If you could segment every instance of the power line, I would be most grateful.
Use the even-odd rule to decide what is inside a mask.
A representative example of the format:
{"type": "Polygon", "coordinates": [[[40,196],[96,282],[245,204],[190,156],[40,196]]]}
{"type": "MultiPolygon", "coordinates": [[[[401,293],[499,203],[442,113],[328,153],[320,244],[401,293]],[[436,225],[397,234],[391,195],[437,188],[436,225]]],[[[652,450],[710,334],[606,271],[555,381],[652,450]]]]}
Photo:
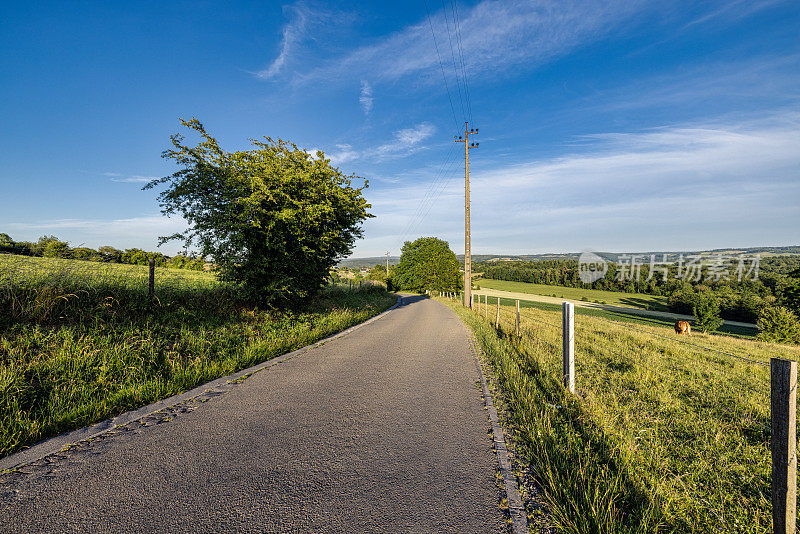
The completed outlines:
{"type": "Polygon", "coordinates": [[[414,214],[409,220],[404,228],[402,235],[405,236],[410,230],[412,225],[415,224],[417,219],[423,211],[425,207],[430,200],[432,194],[439,181],[443,175],[452,155],[452,149],[447,152],[445,160],[434,176],[434,178],[428,185],[428,187],[414,214]]]}
{"type": "Polygon", "coordinates": [[[470,197],[469,166],[469,149],[478,148],[479,143],[470,143],[469,136],[478,134],[478,129],[470,129],[468,125],[469,123],[465,121],[465,131],[463,139],[458,135],[453,142],[463,142],[465,150],[465,225],[464,281],[464,305],[469,307],[471,300],[471,287],[472,283],[471,266],[471,220],[470,197]]]}
{"type": "Polygon", "coordinates": [[[440,169],[438,174],[429,187],[428,191],[418,207],[417,211],[407,225],[403,232],[401,242],[404,240],[407,235],[413,232],[426,217],[438,199],[452,180],[452,175],[445,179],[456,159],[451,159],[454,152],[452,148],[448,152],[447,159],[440,169]]]}
{"type": "MultiPolygon", "coordinates": [[[[441,0],[444,14],[449,43],[451,51],[451,56],[453,64],[457,87],[459,92],[459,97],[463,116],[466,122],[467,118],[466,108],[464,102],[464,96],[462,96],[461,84],[459,78],[452,39],[452,35],[450,31],[450,24],[446,6],[444,0],[441,0]]],[[[455,27],[455,20],[454,25],[455,27]]]]}
{"type": "Polygon", "coordinates": [[[405,238],[424,218],[427,214],[435,201],[441,193],[441,181],[448,172],[452,163],[451,159],[454,153],[452,145],[447,154],[445,160],[430,183],[427,190],[415,212],[409,220],[401,234],[401,244],[405,238]]]}
{"type": "Polygon", "coordinates": [[[462,71],[462,77],[465,88],[465,91],[467,99],[467,104],[469,115],[469,121],[473,123],[473,118],[470,92],[466,74],[466,63],[464,58],[463,47],[460,28],[460,17],[458,9],[457,0],[451,0],[453,11],[455,15],[456,27],[456,33],[462,71]]]}
{"type": "Polygon", "coordinates": [[[441,71],[452,113],[455,125],[458,126],[459,121],[456,116],[455,110],[446,77],[437,41],[431,19],[430,12],[428,7],[427,0],[424,0],[427,16],[433,39],[439,63],[441,71]]]}

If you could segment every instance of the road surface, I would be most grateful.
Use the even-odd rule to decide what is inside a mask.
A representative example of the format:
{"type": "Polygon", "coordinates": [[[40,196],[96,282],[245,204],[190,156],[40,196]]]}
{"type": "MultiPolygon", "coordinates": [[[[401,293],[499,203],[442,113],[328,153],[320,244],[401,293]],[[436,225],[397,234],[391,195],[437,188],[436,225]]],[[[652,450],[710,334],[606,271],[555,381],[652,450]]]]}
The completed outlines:
{"type": "Polygon", "coordinates": [[[506,532],[505,517],[499,507],[502,492],[495,482],[497,465],[480,390],[476,386],[479,376],[465,329],[453,311],[432,300],[410,297],[405,305],[348,334],[254,374],[233,389],[163,423],[124,431],[60,455],[45,467],[28,468],[12,476],[0,477],[0,530],[16,532],[506,532]]]}

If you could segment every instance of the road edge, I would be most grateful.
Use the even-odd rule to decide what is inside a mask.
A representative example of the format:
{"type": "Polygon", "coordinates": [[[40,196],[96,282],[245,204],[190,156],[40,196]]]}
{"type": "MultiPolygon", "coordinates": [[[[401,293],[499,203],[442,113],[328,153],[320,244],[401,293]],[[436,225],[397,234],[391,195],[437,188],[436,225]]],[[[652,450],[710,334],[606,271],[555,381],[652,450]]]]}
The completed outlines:
{"type": "Polygon", "coordinates": [[[481,356],[483,352],[472,331],[455,311],[451,309],[459,320],[468,337],[474,360],[480,378],[482,389],[482,394],[492,427],[493,443],[497,457],[509,508],[509,513],[512,523],[513,534],[530,534],[525,507],[520,494],[516,476],[511,467],[504,432],[500,423],[498,413],[494,405],[493,399],[481,362],[481,356]]]}
{"type": "Polygon", "coordinates": [[[258,372],[346,335],[381,318],[403,304],[403,296],[399,295],[396,303],[381,313],[337,333],[293,351],[270,359],[234,373],[218,378],[189,390],[136,409],[118,415],[100,422],[49,438],[27,448],[0,459],[0,472],[13,470],[51,455],[79,442],[90,440],[115,428],[146,417],[203,395],[212,397],[226,392],[245,379],[258,372]]]}

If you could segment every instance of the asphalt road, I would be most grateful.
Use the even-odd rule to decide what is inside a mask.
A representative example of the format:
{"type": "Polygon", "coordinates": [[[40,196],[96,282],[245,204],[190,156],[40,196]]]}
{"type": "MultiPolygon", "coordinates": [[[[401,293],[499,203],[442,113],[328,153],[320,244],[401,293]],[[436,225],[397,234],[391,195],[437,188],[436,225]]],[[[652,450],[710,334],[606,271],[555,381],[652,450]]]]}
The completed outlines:
{"type": "Polygon", "coordinates": [[[32,468],[0,483],[0,531],[16,532],[506,532],[505,518],[498,505],[502,494],[494,481],[497,465],[481,394],[476,384],[479,377],[466,333],[456,314],[435,301],[412,297],[407,304],[344,336],[254,374],[233,389],[163,423],[121,432],[57,457],[45,467],[32,468]]]}

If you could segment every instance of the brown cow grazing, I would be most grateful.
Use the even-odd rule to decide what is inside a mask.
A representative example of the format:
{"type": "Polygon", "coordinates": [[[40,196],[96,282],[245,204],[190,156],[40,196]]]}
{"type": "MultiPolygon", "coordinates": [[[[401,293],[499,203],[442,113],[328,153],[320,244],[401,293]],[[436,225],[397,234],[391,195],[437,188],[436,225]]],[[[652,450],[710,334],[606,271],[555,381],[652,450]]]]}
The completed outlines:
{"type": "Polygon", "coordinates": [[[680,320],[675,323],[674,327],[677,334],[681,335],[685,334],[686,335],[691,335],[691,328],[689,322],[682,320],[680,320]]]}

